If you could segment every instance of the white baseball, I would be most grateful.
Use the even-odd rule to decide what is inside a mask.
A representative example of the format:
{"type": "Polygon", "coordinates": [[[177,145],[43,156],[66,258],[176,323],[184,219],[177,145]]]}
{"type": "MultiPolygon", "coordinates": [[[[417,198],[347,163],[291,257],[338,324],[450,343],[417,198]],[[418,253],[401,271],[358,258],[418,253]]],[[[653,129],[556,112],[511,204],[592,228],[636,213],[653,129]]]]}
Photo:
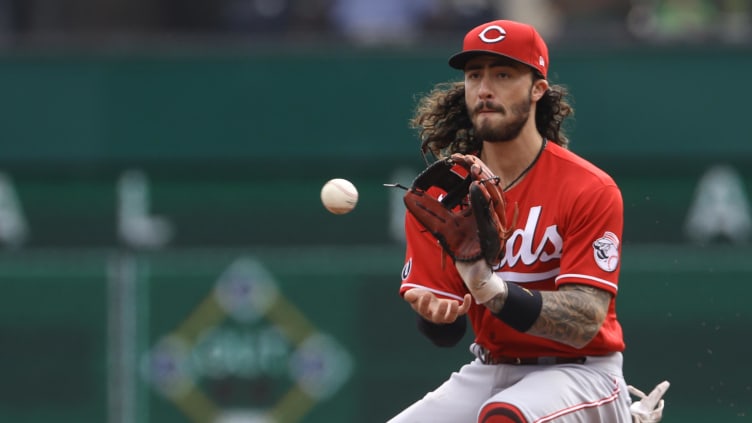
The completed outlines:
{"type": "Polygon", "coordinates": [[[321,192],[321,200],[325,208],[332,213],[337,214],[345,214],[353,210],[357,203],[358,199],[358,192],[355,186],[349,180],[338,178],[327,181],[323,186],[321,192]]]}

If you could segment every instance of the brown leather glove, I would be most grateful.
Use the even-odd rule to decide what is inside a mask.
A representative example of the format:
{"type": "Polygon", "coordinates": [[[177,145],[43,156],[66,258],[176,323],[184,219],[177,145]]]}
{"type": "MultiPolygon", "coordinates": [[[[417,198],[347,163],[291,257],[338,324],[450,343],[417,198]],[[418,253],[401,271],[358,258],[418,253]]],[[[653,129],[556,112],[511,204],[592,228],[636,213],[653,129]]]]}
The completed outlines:
{"type": "Polygon", "coordinates": [[[437,239],[444,249],[455,261],[474,262],[483,259],[491,266],[497,265],[501,259],[504,243],[511,234],[513,225],[516,220],[517,212],[515,207],[514,217],[510,226],[506,216],[506,202],[499,180],[479,158],[471,155],[454,154],[449,158],[435,162],[418,175],[404,197],[405,204],[409,212],[437,239]]]}

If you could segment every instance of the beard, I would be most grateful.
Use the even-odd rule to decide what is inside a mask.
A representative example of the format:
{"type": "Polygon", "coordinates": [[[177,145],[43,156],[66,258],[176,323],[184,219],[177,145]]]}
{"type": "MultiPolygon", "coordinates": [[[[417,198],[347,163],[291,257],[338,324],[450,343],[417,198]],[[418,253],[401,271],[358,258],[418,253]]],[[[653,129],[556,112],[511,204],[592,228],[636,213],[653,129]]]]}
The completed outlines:
{"type": "Polygon", "coordinates": [[[492,110],[501,114],[509,120],[507,122],[496,124],[487,120],[482,123],[474,125],[475,135],[478,139],[488,142],[505,142],[513,140],[519,135],[529,118],[532,100],[529,94],[527,99],[511,105],[509,112],[502,106],[493,103],[489,101],[480,102],[473,111],[472,117],[476,117],[481,109],[492,110]]]}

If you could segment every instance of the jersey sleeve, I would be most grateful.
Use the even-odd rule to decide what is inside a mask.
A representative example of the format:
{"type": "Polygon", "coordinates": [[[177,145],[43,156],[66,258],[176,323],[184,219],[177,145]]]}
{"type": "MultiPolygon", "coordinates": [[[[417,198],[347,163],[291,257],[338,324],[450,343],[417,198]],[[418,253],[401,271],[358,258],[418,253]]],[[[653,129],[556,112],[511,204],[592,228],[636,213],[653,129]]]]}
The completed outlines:
{"type": "Polygon", "coordinates": [[[402,283],[400,289],[400,295],[413,288],[421,288],[426,289],[441,297],[455,299],[461,302],[467,290],[453,263],[451,257],[446,254],[436,239],[408,212],[405,218],[406,252],[404,266],[402,272],[402,283]]]}
{"type": "Polygon", "coordinates": [[[562,252],[560,272],[555,284],[576,283],[594,286],[610,292],[615,295],[618,289],[618,279],[620,270],[621,242],[623,227],[623,200],[617,185],[601,185],[597,190],[583,190],[570,209],[564,233],[564,243],[562,252]]]}

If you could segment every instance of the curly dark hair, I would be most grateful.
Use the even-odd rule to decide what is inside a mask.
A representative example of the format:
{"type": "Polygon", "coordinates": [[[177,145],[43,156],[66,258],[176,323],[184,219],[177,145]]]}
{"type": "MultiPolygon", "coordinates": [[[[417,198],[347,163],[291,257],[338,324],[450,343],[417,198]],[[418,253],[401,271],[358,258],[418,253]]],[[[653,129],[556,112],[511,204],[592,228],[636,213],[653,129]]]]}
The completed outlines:
{"type": "MultiPolygon", "coordinates": [[[[456,152],[465,154],[480,151],[483,141],[475,137],[472,121],[471,122],[465,101],[465,82],[444,82],[438,84],[425,96],[419,100],[414,116],[410,121],[411,127],[419,129],[422,153],[430,152],[437,157],[445,157],[456,152]]],[[[535,120],[537,128],[541,135],[561,146],[567,148],[569,141],[562,126],[565,119],[575,112],[567,100],[568,90],[562,85],[552,85],[537,103],[535,120]]]]}

